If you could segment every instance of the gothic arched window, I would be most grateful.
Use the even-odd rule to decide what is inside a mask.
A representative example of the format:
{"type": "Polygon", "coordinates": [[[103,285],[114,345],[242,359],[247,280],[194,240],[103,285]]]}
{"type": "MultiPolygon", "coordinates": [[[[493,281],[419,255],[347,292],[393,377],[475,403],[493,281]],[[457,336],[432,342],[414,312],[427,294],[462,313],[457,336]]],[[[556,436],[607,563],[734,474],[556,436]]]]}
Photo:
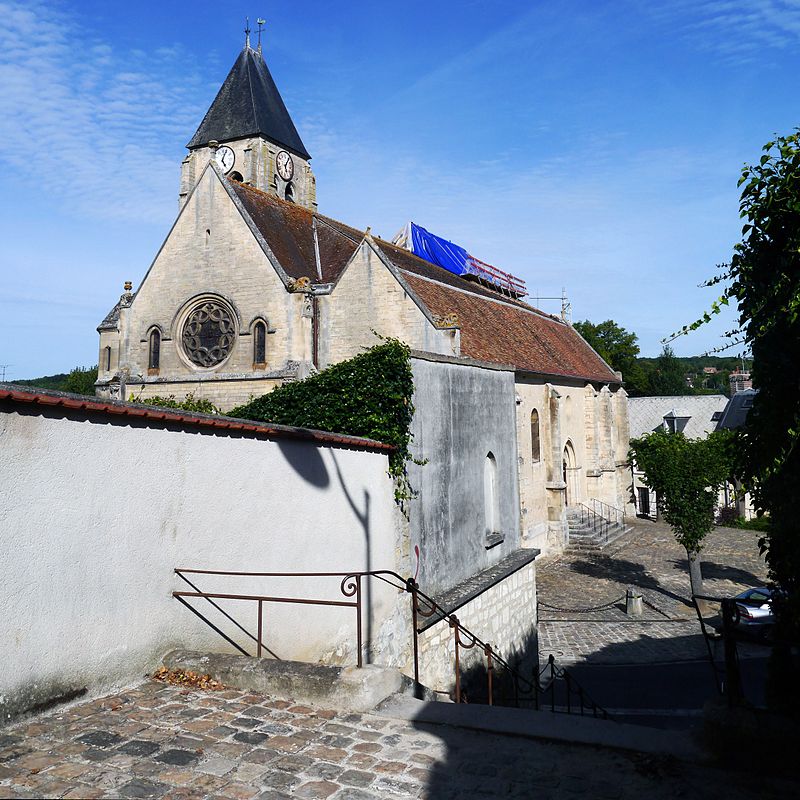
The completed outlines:
{"type": "Polygon", "coordinates": [[[530,420],[531,438],[531,458],[533,462],[539,462],[541,457],[540,448],[540,432],[539,415],[537,409],[532,409],[530,420]]]}
{"type": "Polygon", "coordinates": [[[295,201],[293,184],[290,182],[286,184],[285,193],[285,199],[290,202],[294,202],[295,201]]]}
{"type": "Polygon", "coordinates": [[[158,370],[160,366],[160,353],[161,335],[159,329],[153,329],[150,334],[149,338],[148,359],[148,370],[158,370]]]}
{"type": "Polygon", "coordinates": [[[266,362],[266,326],[264,322],[260,321],[255,324],[253,331],[253,339],[254,355],[253,360],[255,365],[264,365],[266,362]]]}

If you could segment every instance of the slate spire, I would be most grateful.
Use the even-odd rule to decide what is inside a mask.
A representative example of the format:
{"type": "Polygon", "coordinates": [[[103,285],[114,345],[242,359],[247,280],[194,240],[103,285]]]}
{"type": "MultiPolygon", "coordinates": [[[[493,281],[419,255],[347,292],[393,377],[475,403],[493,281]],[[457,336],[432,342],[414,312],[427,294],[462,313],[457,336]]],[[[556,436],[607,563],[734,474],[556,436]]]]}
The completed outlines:
{"type": "Polygon", "coordinates": [[[260,135],[271,140],[307,160],[311,158],[302,142],[261,54],[246,45],[228,75],[195,134],[187,145],[189,150],[205,146],[213,140],[222,143],[236,139],[260,135]]]}

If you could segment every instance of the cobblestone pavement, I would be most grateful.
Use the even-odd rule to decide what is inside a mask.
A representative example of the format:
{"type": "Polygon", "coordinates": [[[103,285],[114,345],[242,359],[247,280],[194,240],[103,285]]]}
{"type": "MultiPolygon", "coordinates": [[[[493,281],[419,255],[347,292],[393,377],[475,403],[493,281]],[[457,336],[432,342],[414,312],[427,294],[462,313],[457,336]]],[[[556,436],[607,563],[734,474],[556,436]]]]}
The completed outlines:
{"type": "MultiPolygon", "coordinates": [[[[685,551],[677,544],[669,527],[665,524],[636,520],[633,530],[602,553],[567,554],[537,561],[537,586],[539,605],[539,654],[543,661],[552,652],[560,662],[589,661],[607,663],[636,663],[702,658],[708,653],[690,599],[691,595],[685,551]],[[636,620],[626,615],[624,595],[628,586],[638,587],[645,601],[644,614],[636,620]]],[[[766,579],[766,566],[758,551],[758,532],[718,527],[707,537],[702,556],[705,593],[715,596],[731,596],[749,586],[762,584],[766,579]]],[[[756,654],[760,649],[753,645],[739,648],[742,655],[756,654]]]]}
{"type": "Polygon", "coordinates": [[[82,703],[0,730],[0,796],[7,798],[159,798],[181,800],[204,797],[221,800],[279,800],[286,797],[361,800],[372,798],[459,798],[498,797],[555,800],[574,798],[665,798],[685,797],[733,800],[790,795],[788,784],[640,755],[409,722],[368,714],[339,714],[236,691],[204,692],[148,682],[116,695],[82,703]]]}

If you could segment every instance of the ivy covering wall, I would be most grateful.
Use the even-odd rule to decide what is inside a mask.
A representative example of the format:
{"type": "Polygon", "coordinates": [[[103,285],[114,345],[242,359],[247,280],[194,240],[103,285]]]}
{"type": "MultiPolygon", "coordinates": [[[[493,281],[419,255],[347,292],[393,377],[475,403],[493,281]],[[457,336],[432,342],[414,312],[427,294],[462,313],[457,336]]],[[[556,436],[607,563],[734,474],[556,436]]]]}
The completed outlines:
{"type": "Polygon", "coordinates": [[[390,456],[390,473],[396,481],[395,496],[399,502],[412,496],[406,473],[406,463],[411,457],[409,449],[411,437],[410,426],[414,410],[412,399],[414,389],[409,347],[396,339],[386,339],[382,343],[351,359],[335,364],[318,374],[301,381],[287,384],[228,412],[228,416],[366,437],[393,445],[396,449],[390,456]]]}

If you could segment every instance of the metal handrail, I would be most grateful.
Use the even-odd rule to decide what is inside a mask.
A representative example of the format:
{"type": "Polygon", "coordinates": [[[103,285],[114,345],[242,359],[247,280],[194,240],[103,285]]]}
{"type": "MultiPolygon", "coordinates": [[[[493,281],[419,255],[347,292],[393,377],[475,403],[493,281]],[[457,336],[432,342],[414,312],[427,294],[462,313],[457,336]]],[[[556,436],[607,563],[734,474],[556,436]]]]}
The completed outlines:
{"type": "Polygon", "coordinates": [[[624,511],[594,498],[589,499],[591,507],[583,503],[573,507],[577,512],[582,526],[589,527],[608,543],[611,525],[624,525],[624,511]]]}
{"type": "Polygon", "coordinates": [[[592,699],[566,669],[557,665],[552,653],[542,670],[536,669],[530,680],[513,666],[495,649],[461,624],[456,615],[448,612],[420,589],[414,578],[404,578],[392,570],[379,570],[352,572],[315,572],[297,573],[275,572],[238,572],[176,568],[175,573],[195,591],[172,592],[175,597],[240,652],[249,656],[247,652],[190,604],[185,598],[204,598],[257,644],[256,656],[260,657],[263,649],[270,652],[263,643],[263,603],[291,603],[356,608],[357,666],[363,667],[362,606],[362,578],[372,577],[411,595],[413,662],[414,681],[420,686],[419,653],[420,618],[446,622],[453,632],[455,649],[454,659],[455,703],[467,702],[466,694],[462,691],[460,651],[478,648],[486,660],[488,705],[494,705],[495,683],[494,673],[499,669],[504,670],[510,679],[514,690],[514,704],[518,706],[524,701],[531,702],[537,710],[541,707],[545,691],[550,693],[550,711],[561,711],[562,707],[556,707],[556,681],[562,681],[566,689],[566,713],[571,713],[573,696],[577,696],[580,715],[590,710],[594,717],[608,718],[608,713],[592,699]],[[346,600],[202,592],[185,574],[249,577],[341,577],[340,590],[346,600]],[[258,628],[255,637],[216,603],[217,598],[258,602],[258,628]]]}

